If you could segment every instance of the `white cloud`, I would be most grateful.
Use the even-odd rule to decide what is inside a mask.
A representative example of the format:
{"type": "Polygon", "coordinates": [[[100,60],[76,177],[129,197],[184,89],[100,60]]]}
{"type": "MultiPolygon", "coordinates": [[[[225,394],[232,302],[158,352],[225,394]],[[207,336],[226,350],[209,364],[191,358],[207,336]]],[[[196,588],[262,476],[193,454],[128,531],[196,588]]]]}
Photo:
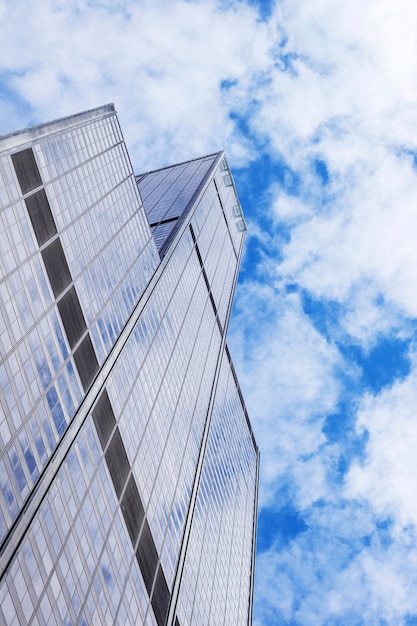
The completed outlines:
{"type": "Polygon", "coordinates": [[[273,217],[278,222],[283,222],[288,225],[295,225],[300,222],[305,221],[309,217],[311,220],[312,215],[315,210],[314,206],[309,205],[298,196],[290,195],[278,186],[274,184],[270,191],[274,198],[272,206],[273,217]]]}
{"type": "Polygon", "coordinates": [[[330,345],[311,325],[309,320],[302,311],[298,294],[280,295],[270,286],[244,283],[237,293],[237,307],[229,340],[250,415],[254,418],[255,429],[263,460],[262,475],[261,505],[269,505],[282,478],[294,482],[294,498],[302,509],[326,493],[326,463],[323,455],[319,461],[317,456],[326,439],[322,432],[323,421],[327,413],[334,409],[341,389],[335,375],[342,364],[342,360],[336,348],[330,345]],[[305,473],[309,473],[309,482],[305,484],[305,473]]]}
{"type": "MultiPolygon", "coordinates": [[[[414,149],[417,132],[417,84],[414,61],[417,55],[417,10],[405,0],[396,3],[367,1],[345,4],[311,0],[307,2],[280,3],[276,11],[286,30],[287,42],[279,51],[291,68],[285,72],[269,65],[257,98],[257,109],[251,112],[251,128],[267,140],[268,149],[285,160],[301,179],[297,196],[288,195],[272,186],[271,219],[291,227],[291,241],[282,251],[284,260],[276,269],[278,283],[297,282],[316,296],[339,300],[349,307],[348,332],[362,341],[372,341],[371,335],[397,324],[399,315],[413,317],[417,315],[417,261],[415,249],[417,178],[411,157],[401,153],[403,146],[414,149]],[[312,161],[317,158],[325,161],[330,177],[329,185],[320,191],[320,180],[313,172],[312,161]],[[382,316],[377,313],[375,303],[382,298],[389,305],[382,316]],[[372,320],[377,317],[378,323],[371,333],[364,329],[364,319],[372,320]],[[320,207],[322,198],[327,202],[320,207]]],[[[240,99],[236,101],[243,111],[248,110],[244,93],[240,92],[240,99]]]]}
{"type": "Polygon", "coordinates": [[[402,159],[388,153],[381,159],[376,152],[375,161],[370,164],[360,163],[349,174],[350,188],[338,189],[335,184],[336,199],[328,212],[314,216],[294,229],[291,242],[284,251],[285,259],[279,270],[284,279],[296,280],[318,296],[344,300],[352,295],[352,288],[360,282],[371,281],[376,292],[395,303],[409,316],[417,315],[417,296],[413,286],[417,278],[417,264],[412,263],[415,253],[414,231],[417,226],[417,213],[414,199],[417,195],[417,177],[411,166],[402,159]]]}
{"type": "Polygon", "coordinates": [[[319,509],[313,509],[307,517],[310,529],[285,546],[274,548],[258,556],[257,583],[258,604],[256,624],[295,622],[299,624],[368,624],[376,626],[383,623],[406,625],[405,616],[417,613],[417,602],[415,597],[417,553],[411,548],[417,539],[413,532],[405,531],[393,541],[388,530],[386,538],[374,525],[377,520],[367,506],[360,506],[354,502],[338,501],[335,497],[335,503],[327,503],[319,509]]]}
{"type": "Polygon", "coordinates": [[[366,459],[362,464],[355,463],[351,468],[347,478],[346,493],[350,498],[356,498],[367,502],[379,516],[393,519],[396,525],[396,532],[401,533],[405,527],[411,524],[417,527],[417,505],[415,497],[417,486],[417,468],[415,460],[415,452],[417,444],[417,372],[414,362],[413,372],[407,379],[382,392],[377,397],[369,396],[365,397],[358,411],[357,429],[360,434],[365,430],[369,433],[366,459]]]}
{"type": "MultiPolygon", "coordinates": [[[[256,10],[242,3],[237,8],[221,9],[215,1],[197,2],[155,0],[151,2],[128,0],[122,4],[70,2],[60,3],[42,0],[35,7],[28,2],[15,2],[3,0],[2,34],[3,52],[0,62],[0,71],[14,73],[8,76],[9,85],[30,103],[36,120],[42,121],[96,106],[108,101],[116,103],[128,144],[132,149],[135,164],[141,169],[163,165],[169,160],[185,158],[222,147],[233,136],[234,128],[220,88],[221,81],[226,79],[243,80],[260,70],[267,61],[269,46],[267,25],[258,23],[256,10]]],[[[239,144],[235,150],[240,159],[248,151],[239,144]]],[[[5,133],[9,129],[7,119],[1,119],[0,124],[5,133]]]]}
{"type": "MultiPolygon", "coordinates": [[[[332,330],[334,340],[346,334],[369,349],[380,336],[405,336],[413,332],[409,319],[417,316],[416,274],[417,178],[411,157],[402,152],[402,147],[415,149],[417,129],[415,59],[417,55],[417,8],[409,2],[388,3],[368,1],[341,3],[313,0],[306,2],[282,2],[277,9],[289,39],[279,52],[295,54],[288,71],[269,70],[251,121],[253,130],[266,140],[270,152],[284,160],[300,177],[297,196],[271,186],[270,215],[274,230],[283,225],[291,231],[291,238],[282,248],[271,279],[279,294],[288,283],[298,283],[316,298],[333,299],[341,303],[340,327],[332,330]],[[331,179],[322,196],[311,165],[315,158],[324,159],[331,179]]],[[[311,529],[283,547],[278,543],[258,559],[258,624],[294,622],[301,624],[406,624],[406,616],[417,614],[415,597],[417,556],[415,491],[417,482],[413,452],[417,444],[416,399],[416,373],[377,396],[360,397],[360,390],[351,389],[360,405],[356,434],[370,433],[362,460],[350,468],[346,482],[334,482],[331,471],[344,451],[341,443],[326,446],[321,431],[322,421],[316,417],[321,400],[323,415],[342,398],[336,382],[339,355],[331,342],[321,353],[316,331],[287,299],[278,301],[276,318],[265,327],[264,340],[256,334],[256,354],[248,338],[240,373],[262,450],[264,444],[265,486],[272,491],[285,483],[311,529]],[[299,382],[313,352],[315,359],[311,369],[323,383],[315,388],[314,375],[294,389],[284,367],[292,353],[299,382]],[[278,395],[283,381],[281,406],[273,408],[272,399],[278,395]],[[383,531],[378,525],[388,518],[393,522],[383,531]],[[250,387],[259,385],[259,398],[250,387]],[[275,372],[270,382],[264,371],[275,372]],[[282,323],[290,315],[295,324],[282,323]]],[[[274,506],[274,498],[266,490],[260,504],[274,506]]],[[[265,309],[264,298],[260,296],[259,310],[265,309]]],[[[263,266],[270,272],[271,259],[263,266]]],[[[271,247],[272,258],[279,251],[271,247]]]]}

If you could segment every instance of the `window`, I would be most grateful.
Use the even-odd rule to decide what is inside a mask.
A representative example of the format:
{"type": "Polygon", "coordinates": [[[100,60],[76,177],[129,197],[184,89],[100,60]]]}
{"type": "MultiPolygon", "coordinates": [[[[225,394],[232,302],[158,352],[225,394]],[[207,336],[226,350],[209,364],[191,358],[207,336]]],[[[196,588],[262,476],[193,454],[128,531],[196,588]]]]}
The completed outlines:
{"type": "Polygon", "coordinates": [[[31,147],[11,155],[12,160],[21,189],[23,195],[34,189],[42,185],[42,181],[39,172],[37,164],[31,147]]]}
{"type": "Polygon", "coordinates": [[[240,205],[236,205],[232,207],[233,216],[236,217],[240,217],[244,214],[240,205]]]}

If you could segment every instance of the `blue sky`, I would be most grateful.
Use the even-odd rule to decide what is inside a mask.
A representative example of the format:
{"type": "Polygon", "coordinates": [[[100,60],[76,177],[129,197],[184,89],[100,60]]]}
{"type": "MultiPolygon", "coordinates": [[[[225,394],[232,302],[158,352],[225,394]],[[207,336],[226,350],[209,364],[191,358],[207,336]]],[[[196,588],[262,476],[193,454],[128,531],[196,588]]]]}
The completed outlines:
{"type": "Polygon", "coordinates": [[[417,5],[409,0],[351,0],[345,3],[328,0],[100,0],[41,0],[37,2],[0,0],[0,22],[3,46],[0,61],[0,134],[114,101],[135,169],[142,171],[225,148],[231,164],[249,228],[229,342],[261,452],[260,508],[254,625],[417,625],[417,464],[415,452],[417,445],[417,266],[416,259],[417,207],[417,5]]]}

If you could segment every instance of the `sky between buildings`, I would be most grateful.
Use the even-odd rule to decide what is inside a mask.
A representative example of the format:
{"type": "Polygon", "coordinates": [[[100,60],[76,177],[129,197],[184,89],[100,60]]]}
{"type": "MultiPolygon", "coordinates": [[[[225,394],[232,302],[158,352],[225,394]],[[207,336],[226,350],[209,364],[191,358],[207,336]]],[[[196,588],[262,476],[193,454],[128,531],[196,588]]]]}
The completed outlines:
{"type": "Polygon", "coordinates": [[[249,228],[229,342],[261,452],[261,482],[255,608],[255,626],[294,625],[417,625],[417,241],[417,4],[411,0],[119,0],[0,0],[0,134],[114,101],[135,170],[140,172],[225,148],[228,155],[249,228]]]}

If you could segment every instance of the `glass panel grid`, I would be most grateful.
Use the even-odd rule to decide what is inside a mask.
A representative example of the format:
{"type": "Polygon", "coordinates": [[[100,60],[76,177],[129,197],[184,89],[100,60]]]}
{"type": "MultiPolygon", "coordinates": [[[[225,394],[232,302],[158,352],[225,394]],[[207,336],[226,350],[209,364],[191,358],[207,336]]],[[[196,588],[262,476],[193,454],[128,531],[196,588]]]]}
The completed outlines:
{"type": "MultiPolygon", "coordinates": [[[[106,386],[115,421],[107,441],[99,443],[91,414],[86,418],[0,584],[0,620],[8,624],[139,623],[161,626],[173,584],[221,346],[242,236],[235,227],[236,194],[233,185],[226,187],[227,163],[209,184],[192,219],[193,231],[186,229],[165,266],[131,336],[115,362],[106,386]],[[144,510],[134,534],[129,526],[126,510],[128,484],[136,489],[144,510]],[[120,485],[110,463],[115,450],[115,463],[125,459],[120,485]]],[[[6,244],[0,254],[0,538],[4,537],[38,481],[79,405],[94,373],[81,362],[87,344],[96,368],[105,360],[160,262],[158,252],[206,178],[218,154],[138,177],[148,215],[159,221],[152,236],[115,115],[44,137],[33,145],[34,164],[39,168],[43,203],[33,203],[35,212],[50,205],[55,227],[34,232],[35,218],[28,215],[29,198],[40,191],[32,182],[21,197],[23,175],[12,168],[10,154],[0,158],[0,235],[6,244]],[[54,253],[53,245],[63,251],[68,273],[51,287],[54,253]],[[74,315],[79,324],[69,328],[74,315]]],[[[178,605],[179,623],[242,623],[247,617],[252,551],[251,547],[255,490],[256,454],[229,362],[224,356],[178,605]]]]}
{"type": "MultiPolygon", "coordinates": [[[[0,392],[0,405],[3,409],[0,426],[3,485],[7,497],[0,498],[1,518],[0,541],[25,501],[76,410],[82,395],[70,348],[54,300],[69,295],[66,291],[61,295],[62,288],[75,289],[67,282],[72,280],[89,326],[95,351],[101,362],[105,359],[159,261],[138,193],[118,125],[108,117],[42,140],[32,148],[45,187],[41,191],[49,201],[58,229],[58,238],[52,240],[64,254],[70,271],[64,282],[55,282],[56,297],[52,294],[48,272],[54,271],[55,249],[46,241],[43,251],[50,270],[45,270],[28,212],[22,200],[8,205],[14,194],[7,194],[6,204],[0,212],[0,226],[6,244],[1,251],[1,269],[5,272],[0,284],[0,366],[4,384],[0,392]],[[39,411],[47,411],[43,418],[39,418],[39,411]]],[[[10,156],[2,157],[2,181],[5,182],[4,171],[14,179],[10,156]]],[[[29,190],[27,199],[40,192],[29,190]]]]}
{"type": "Polygon", "coordinates": [[[217,391],[202,477],[200,483],[196,506],[178,601],[177,614],[181,625],[206,623],[227,624],[247,623],[248,618],[251,569],[251,557],[256,471],[256,453],[228,361],[224,357],[217,391]]]}

